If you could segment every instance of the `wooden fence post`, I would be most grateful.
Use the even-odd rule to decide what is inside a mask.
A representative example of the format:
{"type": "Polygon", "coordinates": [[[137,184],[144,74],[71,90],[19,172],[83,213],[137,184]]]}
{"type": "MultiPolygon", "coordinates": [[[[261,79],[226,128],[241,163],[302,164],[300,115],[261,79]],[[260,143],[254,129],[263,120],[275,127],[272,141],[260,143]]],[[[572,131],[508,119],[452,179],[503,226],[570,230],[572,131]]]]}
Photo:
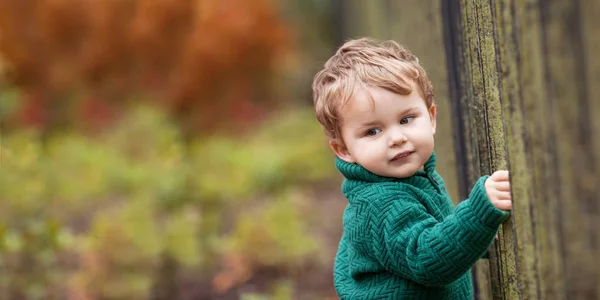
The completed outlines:
{"type": "MultiPolygon", "coordinates": [[[[461,171],[461,187],[470,187],[479,176],[507,167],[511,172],[513,203],[512,217],[503,225],[499,242],[494,245],[489,262],[481,262],[475,267],[477,299],[600,299],[599,237],[600,151],[600,59],[595,53],[600,48],[600,3],[592,0],[567,1],[557,0],[536,1],[532,0],[452,0],[442,1],[450,87],[455,123],[457,158],[461,171]]],[[[461,188],[462,197],[466,196],[467,188],[461,188]]]]}

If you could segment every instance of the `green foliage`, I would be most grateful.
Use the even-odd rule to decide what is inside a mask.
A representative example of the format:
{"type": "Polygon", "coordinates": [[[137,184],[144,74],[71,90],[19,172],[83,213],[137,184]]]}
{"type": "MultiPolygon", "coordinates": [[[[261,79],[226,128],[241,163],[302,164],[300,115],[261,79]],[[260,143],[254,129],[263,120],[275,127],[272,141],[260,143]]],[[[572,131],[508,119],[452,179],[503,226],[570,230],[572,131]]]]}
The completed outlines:
{"type": "MultiPolygon", "coordinates": [[[[4,120],[13,114],[17,110],[19,105],[19,101],[18,101],[21,96],[17,88],[7,89],[5,86],[0,86],[4,90],[0,95],[0,120],[4,120]]],[[[3,79],[2,69],[0,65],[0,80],[3,79]]]]}
{"type": "Polygon", "coordinates": [[[1,155],[2,163],[2,172],[0,172],[0,189],[2,192],[3,201],[0,201],[0,215],[2,220],[18,221],[20,219],[9,216],[12,214],[19,214],[24,215],[33,214],[35,210],[40,208],[39,201],[46,198],[47,190],[45,174],[42,171],[44,167],[44,162],[40,161],[42,149],[40,144],[35,142],[35,135],[30,132],[26,132],[19,135],[11,136],[2,135],[2,142],[1,155]]]}
{"type": "Polygon", "coordinates": [[[281,281],[276,283],[276,284],[271,290],[269,294],[247,293],[242,294],[240,298],[242,300],[288,300],[293,299],[293,290],[290,281],[281,281]]]}
{"type": "Polygon", "coordinates": [[[289,264],[306,259],[317,252],[318,248],[315,240],[309,235],[306,223],[290,198],[297,195],[282,195],[277,199],[270,201],[256,213],[249,212],[243,213],[237,222],[236,227],[229,241],[229,251],[245,256],[254,264],[268,266],[276,266],[289,264]]]}
{"type": "MultiPolygon", "coordinates": [[[[334,177],[333,165],[320,128],[309,111],[287,112],[278,119],[267,121],[243,137],[220,136],[202,137],[184,143],[176,126],[157,111],[146,107],[135,107],[123,122],[105,134],[91,138],[72,131],[49,137],[42,143],[36,132],[18,131],[2,136],[2,157],[0,217],[0,266],[10,266],[0,279],[0,292],[31,289],[26,294],[36,298],[49,297],[51,291],[65,291],[57,298],[90,299],[146,299],[161,275],[156,272],[164,256],[176,261],[179,274],[217,274],[220,262],[233,255],[243,257],[248,277],[262,267],[276,268],[285,273],[292,266],[301,267],[302,262],[314,260],[320,244],[310,231],[311,213],[303,203],[313,200],[308,192],[310,185],[334,177]]],[[[291,299],[291,286],[287,283],[272,291],[273,299],[291,299]]]]}
{"type": "Polygon", "coordinates": [[[222,136],[213,137],[195,144],[192,150],[193,154],[191,159],[199,159],[193,163],[203,167],[195,171],[194,180],[197,195],[206,198],[235,199],[242,198],[246,195],[267,192],[271,192],[280,188],[301,183],[312,182],[330,178],[333,170],[332,157],[326,148],[326,144],[321,130],[314,118],[313,113],[305,110],[294,112],[288,112],[264,123],[253,135],[239,140],[233,140],[222,136]]]}

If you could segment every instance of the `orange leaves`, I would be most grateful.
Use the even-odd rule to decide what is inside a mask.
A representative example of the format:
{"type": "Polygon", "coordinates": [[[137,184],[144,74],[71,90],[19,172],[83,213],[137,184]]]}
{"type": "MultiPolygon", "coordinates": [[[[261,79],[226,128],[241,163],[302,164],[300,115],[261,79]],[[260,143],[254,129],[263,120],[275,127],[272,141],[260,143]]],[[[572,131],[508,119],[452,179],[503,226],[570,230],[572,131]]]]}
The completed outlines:
{"type": "MultiPolygon", "coordinates": [[[[249,110],[259,109],[252,105],[256,93],[268,95],[263,100],[269,100],[269,86],[262,85],[258,79],[267,77],[276,68],[276,64],[289,49],[289,37],[286,29],[278,19],[276,11],[267,1],[260,0],[250,1],[230,0],[218,1],[198,1],[195,10],[194,25],[181,60],[181,68],[173,82],[174,103],[176,111],[186,111],[193,102],[188,96],[198,96],[207,100],[200,109],[212,111],[222,116],[227,115],[239,107],[245,107],[249,110]],[[250,91],[245,87],[251,87],[250,91]]],[[[249,118],[248,113],[242,118],[249,118]]],[[[209,119],[208,124],[215,122],[209,119]]],[[[266,101],[267,105],[273,101],[266,101]]],[[[216,116],[207,115],[208,118],[216,116]]]]}
{"type": "Polygon", "coordinates": [[[241,255],[228,255],[223,258],[224,264],[224,269],[215,276],[212,281],[213,288],[219,293],[223,293],[240,284],[242,284],[252,277],[252,270],[251,266],[247,260],[247,258],[241,255]]]}
{"type": "Polygon", "coordinates": [[[0,55],[4,60],[10,80],[25,91],[40,95],[34,104],[52,119],[66,114],[55,110],[66,105],[53,105],[54,102],[65,102],[64,98],[93,98],[119,105],[142,94],[156,99],[192,130],[206,128],[217,121],[208,121],[212,115],[239,116],[244,120],[249,119],[258,106],[266,107],[274,102],[273,87],[268,83],[281,66],[280,62],[290,53],[291,36],[275,5],[269,0],[54,0],[37,1],[0,0],[0,55]],[[236,90],[234,98],[230,90],[243,86],[242,92],[236,90]],[[53,100],[45,102],[41,98],[53,100]]]}

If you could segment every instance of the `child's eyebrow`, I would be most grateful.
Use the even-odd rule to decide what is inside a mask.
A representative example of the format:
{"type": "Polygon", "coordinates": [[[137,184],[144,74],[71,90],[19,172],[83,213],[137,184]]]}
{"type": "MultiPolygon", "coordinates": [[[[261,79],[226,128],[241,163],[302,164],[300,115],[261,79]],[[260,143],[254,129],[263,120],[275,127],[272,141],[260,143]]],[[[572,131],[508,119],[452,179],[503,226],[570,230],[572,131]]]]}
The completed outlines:
{"type": "MultiPolygon", "coordinates": [[[[363,123],[361,123],[360,128],[366,127],[375,126],[380,124],[380,121],[376,120],[374,121],[370,121],[363,123]]],[[[410,107],[406,109],[405,109],[398,115],[404,115],[410,113],[410,112],[418,110],[420,108],[417,106],[413,106],[415,107],[410,107]]]]}
{"type": "Polygon", "coordinates": [[[372,121],[364,123],[363,123],[359,126],[362,127],[368,127],[377,125],[381,122],[377,121],[372,121]]]}
{"type": "Polygon", "coordinates": [[[412,106],[414,107],[410,107],[404,110],[399,114],[402,115],[403,115],[415,110],[417,110],[420,108],[417,106],[412,106]]]}

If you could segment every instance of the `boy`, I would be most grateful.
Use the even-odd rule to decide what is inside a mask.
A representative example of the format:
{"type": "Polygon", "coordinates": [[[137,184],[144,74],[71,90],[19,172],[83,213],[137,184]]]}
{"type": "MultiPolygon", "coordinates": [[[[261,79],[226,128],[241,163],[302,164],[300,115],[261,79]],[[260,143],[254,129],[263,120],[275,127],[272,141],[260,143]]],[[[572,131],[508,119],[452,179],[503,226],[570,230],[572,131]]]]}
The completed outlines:
{"type": "Polygon", "coordinates": [[[364,38],[347,42],[326,63],[324,69],[315,76],[312,88],[317,119],[322,124],[336,158],[336,166],[345,178],[341,189],[349,202],[343,217],[344,230],[335,260],[334,282],[339,298],[347,299],[473,299],[470,269],[478,259],[485,255],[494,238],[501,223],[508,218],[511,205],[510,185],[507,171],[499,171],[479,179],[471,191],[469,199],[462,202],[455,208],[446,191],[443,180],[435,171],[434,137],[436,130],[436,108],[433,97],[433,88],[417,58],[404,48],[393,41],[380,42],[364,38]]]}

